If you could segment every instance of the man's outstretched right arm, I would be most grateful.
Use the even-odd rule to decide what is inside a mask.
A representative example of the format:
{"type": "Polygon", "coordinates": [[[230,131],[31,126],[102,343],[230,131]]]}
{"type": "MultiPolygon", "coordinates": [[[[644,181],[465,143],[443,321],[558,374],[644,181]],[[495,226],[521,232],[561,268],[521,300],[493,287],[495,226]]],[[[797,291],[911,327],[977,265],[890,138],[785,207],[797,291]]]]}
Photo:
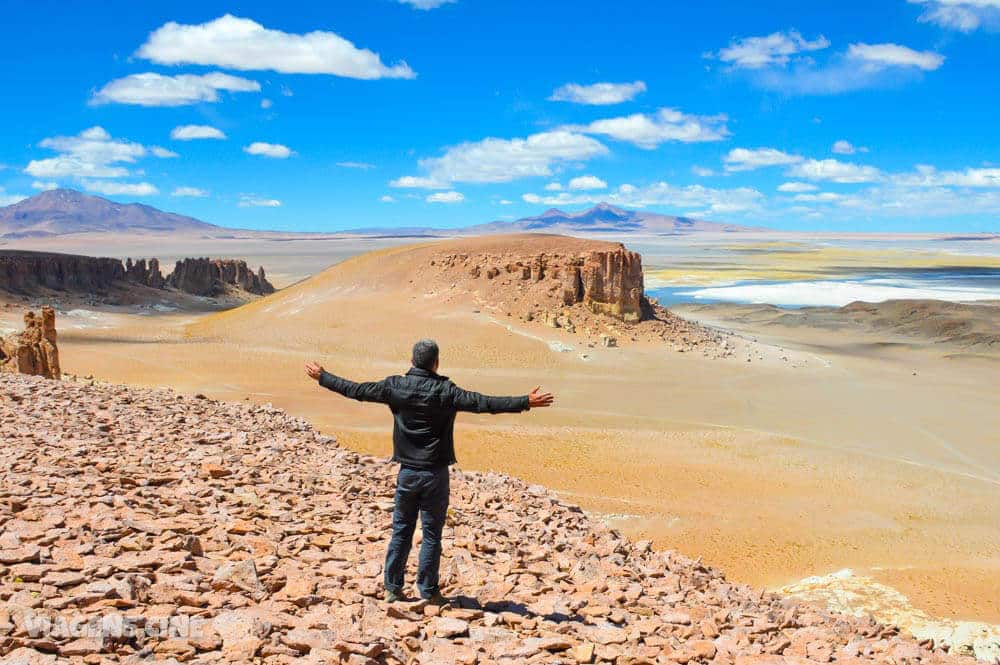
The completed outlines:
{"type": "Polygon", "coordinates": [[[320,366],[314,363],[309,363],[306,367],[306,373],[312,378],[316,379],[321,386],[349,398],[361,401],[388,403],[390,398],[390,388],[385,381],[357,383],[343,378],[326,371],[320,366]]]}

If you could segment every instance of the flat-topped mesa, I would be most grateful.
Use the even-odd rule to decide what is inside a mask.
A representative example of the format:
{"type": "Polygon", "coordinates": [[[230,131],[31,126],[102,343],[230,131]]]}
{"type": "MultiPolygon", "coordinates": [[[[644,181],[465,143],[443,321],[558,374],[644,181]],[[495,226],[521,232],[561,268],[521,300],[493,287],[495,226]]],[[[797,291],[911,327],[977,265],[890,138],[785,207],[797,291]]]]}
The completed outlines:
{"type": "Polygon", "coordinates": [[[0,338],[0,372],[17,373],[42,376],[52,379],[61,378],[55,326],[55,311],[50,307],[43,307],[40,316],[29,310],[24,316],[25,328],[23,332],[13,334],[0,338]]]}
{"type": "Polygon", "coordinates": [[[19,251],[2,251],[0,255],[0,290],[23,294],[42,288],[61,291],[105,292],[117,282],[126,279],[126,271],[119,259],[41,252],[19,251]]]}
{"type": "Polygon", "coordinates": [[[263,266],[255,273],[248,267],[246,261],[231,259],[188,258],[177,261],[174,271],[166,281],[170,286],[179,290],[196,295],[207,296],[219,295],[225,292],[227,286],[237,287],[249,293],[260,295],[266,295],[274,292],[274,288],[266,278],[263,266]]]}

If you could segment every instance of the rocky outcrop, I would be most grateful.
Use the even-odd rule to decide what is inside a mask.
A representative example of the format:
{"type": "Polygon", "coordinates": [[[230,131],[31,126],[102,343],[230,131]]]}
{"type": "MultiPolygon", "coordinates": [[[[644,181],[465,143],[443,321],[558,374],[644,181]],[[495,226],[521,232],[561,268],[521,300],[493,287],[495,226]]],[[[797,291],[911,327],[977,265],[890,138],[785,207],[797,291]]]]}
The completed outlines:
{"type": "Polygon", "coordinates": [[[7,372],[41,376],[51,379],[61,378],[55,323],[55,311],[49,307],[43,307],[40,316],[31,311],[27,312],[24,317],[25,328],[23,332],[11,334],[0,339],[0,372],[7,372]]]}
{"type": "Polygon", "coordinates": [[[564,303],[568,305],[581,303],[596,314],[602,314],[632,323],[640,321],[644,315],[644,289],[641,256],[620,246],[610,251],[592,251],[574,258],[564,270],[564,303]]]}
{"type": "Polygon", "coordinates": [[[391,523],[395,464],[343,448],[305,422],[268,406],[187,397],[168,391],[62,382],[45,385],[35,377],[0,375],[0,435],[5,456],[0,472],[0,663],[68,662],[317,663],[564,663],[778,665],[895,663],[913,665],[976,664],[869,619],[840,615],[727,580],[720,572],[674,551],[654,551],[648,541],[634,542],[545,489],[500,474],[452,471],[452,493],[441,570],[442,591],[455,601],[443,609],[418,600],[390,605],[382,602],[382,563],[391,523]]]}
{"type": "Polygon", "coordinates": [[[243,260],[198,258],[189,258],[177,261],[173,272],[167,280],[170,286],[179,290],[196,295],[207,296],[219,295],[225,293],[227,286],[235,287],[252,294],[263,295],[273,293],[275,289],[267,280],[263,267],[255,274],[243,260]]]}
{"type": "Polygon", "coordinates": [[[126,279],[131,282],[148,286],[152,288],[161,289],[166,285],[166,281],[161,272],[158,259],[152,257],[147,263],[146,259],[138,259],[134,264],[131,258],[127,258],[125,263],[126,279]]]}
{"type": "MultiPolygon", "coordinates": [[[[622,244],[551,235],[528,234],[447,241],[426,247],[414,266],[407,266],[406,279],[427,298],[442,301],[471,298],[476,307],[509,320],[518,320],[531,326],[548,326],[585,340],[588,347],[612,347],[633,342],[665,343],[678,352],[697,351],[709,357],[729,357],[733,348],[722,334],[676,316],[645,296],[641,254],[626,249],[622,244]]],[[[563,339],[552,348],[574,350],[563,339]]]]}
{"type": "Polygon", "coordinates": [[[22,251],[1,251],[0,256],[0,290],[21,294],[32,293],[41,288],[62,291],[74,291],[92,293],[102,293],[127,277],[125,269],[120,260],[109,258],[100,258],[65,254],[22,251]]]}

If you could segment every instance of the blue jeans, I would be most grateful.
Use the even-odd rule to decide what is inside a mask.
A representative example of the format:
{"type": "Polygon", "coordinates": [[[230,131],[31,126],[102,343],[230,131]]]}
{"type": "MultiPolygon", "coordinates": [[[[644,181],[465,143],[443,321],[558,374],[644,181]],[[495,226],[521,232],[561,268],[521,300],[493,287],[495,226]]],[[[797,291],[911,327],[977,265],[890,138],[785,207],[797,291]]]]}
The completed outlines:
{"type": "Polygon", "coordinates": [[[387,590],[402,595],[405,570],[419,511],[423,536],[419,554],[417,584],[422,597],[428,598],[439,592],[439,572],[442,533],[446,519],[449,502],[449,468],[419,469],[401,467],[398,476],[392,525],[393,529],[384,566],[384,585],[387,590]]]}

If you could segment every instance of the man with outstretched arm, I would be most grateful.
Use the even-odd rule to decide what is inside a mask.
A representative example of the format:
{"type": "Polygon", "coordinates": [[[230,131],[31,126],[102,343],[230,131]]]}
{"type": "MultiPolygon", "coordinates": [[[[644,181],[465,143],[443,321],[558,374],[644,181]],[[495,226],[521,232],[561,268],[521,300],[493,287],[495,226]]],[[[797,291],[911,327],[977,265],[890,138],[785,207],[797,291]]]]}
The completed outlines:
{"type": "Polygon", "coordinates": [[[404,376],[391,376],[376,382],[356,383],[327,372],[318,363],[306,363],[305,372],[323,387],[353,399],[387,404],[394,415],[393,460],[400,463],[392,524],[393,530],[384,567],[384,582],[387,602],[403,600],[404,574],[418,515],[421,520],[423,538],[419,554],[417,584],[421,596],[435,604],[446,604],[439,588],[439,569],[442,533],[449,503],[449,466],[456,462],[454,446],[454,423],[457,412],[464,411],[479,413],[514,413],[552,405],[554,397],[537,387],[529,394],[516,397],[494,397],[461,389],[446,377],[438,374],[439,348],[433,340],[424,339],[413,345],[412,366],[404,376]]]}

